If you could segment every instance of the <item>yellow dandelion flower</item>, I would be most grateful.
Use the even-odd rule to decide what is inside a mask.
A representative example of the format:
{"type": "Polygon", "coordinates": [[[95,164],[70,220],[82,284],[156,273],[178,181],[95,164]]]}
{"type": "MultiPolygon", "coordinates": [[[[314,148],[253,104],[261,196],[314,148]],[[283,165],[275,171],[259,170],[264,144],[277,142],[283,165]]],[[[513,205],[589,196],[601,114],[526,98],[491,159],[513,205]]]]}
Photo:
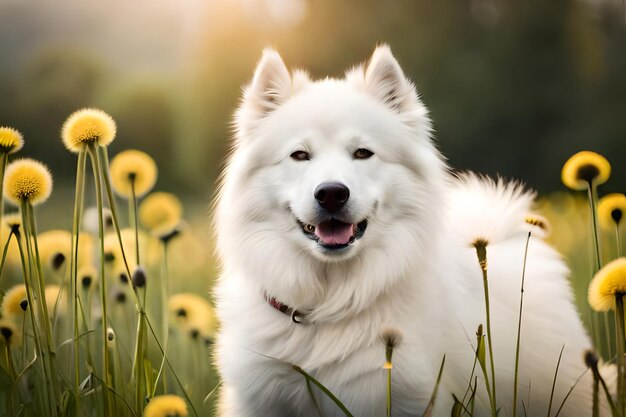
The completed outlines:
{"type": "Polygon", "coordinates": [[[184,399],[175,395],[157,395],[159,396],[154,396],[146,406],[143,413],[143,417],[188,417],[187,405],[184,399]]]}
{"type": "Polygon", "coordinates": [[[167,236],[175,230],[180,223],[183,210],[181,202],[175,195],[165,192],[155,192],[146,197],[140,206],[139,211],[139,217],[140,221],[154,236],[159,237],[167,236]]]}
{"type": "Polygon", "coordinates": [[[3,216],[3,220],[6,225],[9,229],[18,230],[18,232],[21,227],[22,223],[22,218],[21,213],[17,212],[15,212],[10,214],[6,214],[3,216]]]}
{"type": "Polygon", "coordinates": [[[57,314],[62,314],[66,311],[67,307],[67,301],[65,295],[62,291],[58,285],[47,285],[45,288],[45,294],[46,304],[48,312],[49,317],[52,318],[56,308],[57,314]],[[57,305],[57,299],[58,301],[58,308],[57,305]]]}
{"type": "Polygon", "coordinates": [[[47,167],[43,164],[32,159],[25,158],[17,160],[9,164],[6,169],[4,181],[4,195],[7,200],[14,204],[19,206],[21,202],[26,201],[33,205],[39,204],[45,201],[49,196],[52,190],[52,177],[47,167]]]}
{"type": "Polygon", "coordinates": [[[154,187],[157,177],[157,166],[153,159],[146,153],[136,150],[127,150],[120,153],[113,158],[110,165],[111,184],[116,192],[123,197],[130,198],[134,187],[135,196],[140,197],[144,195],[154,187]]]}
{"type": "Polygon", "coordinates": [[[95,238],[88,233],[80,233],[78,243],[78,266],[90,265],[94,264],[94,257],[95,247],[96,243],[95,238]]]}
{"type": "Polygon", "coordinates": [[[94,288],[98,280],[98,271],[94,266],[90,264],[86,264],[79,268],[77,272],[77,278],[79,283],[84,289],[89,290],[90,288],[94,288]]]}
{"type": "Polygon", "coordinates": [[[51,230],[39,234],[37,238],[38,245],[41,261],[54,270],[58,270],[67,260],[69,262],[71,247],[72,236],[70,232],[62,230],[51,230]]]}
{"type": "Polygon", "coordinates": [[[12,317],[22,315],[28,306],[27,294],[25,285],[21,284],[18,284],[9,289],[4,296],[1,309],[3,317],[12,317]]]}
{"type": "Polygon", "coordinates": [[[615,309],[615,297],[619,294],[626,295],[626,258],[621,257],[605,265],[601,270],[596,273],[591,282],[588,289],[588,301],[591,307],[597,311],[606,311],[615,309]]]}
{"type": "Polygon", "coordinates": [[[19,347],[22,343],[21,332],[13,321],[12,321],[3,317],[0,321],[0,335],[4,340],[6,344],[15,347],[19,347]]]}
{"type": "Polygon", "coordinates": [[[5,154],[9,154],[14,153],[18,151],[22,148],[24,143],[23,138],[20,132],[12,128],[6,127],[0,127],[0,153],[5,154]]]}
{"type": "MultiPolygon", "coordinates": [[[[116,232],[111,232],[105,235],[104,242],[104,252],[105,262],[117,273],[122,272],[126,272],[126,267],[123,259],[122,250],[120,246],[119,239],[116,232]]],[[[135,232],[134,228],[123,228],[120,232],[125,255],[130,270],[132,271],[136,265],[136,255],[135,232]]],[[[140,254],[145,253],[148,246],[148,236],[139,230],[139,246],[140,254]]]]}
{"type": "MultiPolygon", "coordinates": [[[[9,233],[13,230],[19,233],[21,226],[22,218],[21,213],[17,212],[2,216],[3,221],[0,225],[0,241],[4,245],[9,236],[9,233]]],[[[17,242],[13,236],[8,248],[6,261],[9,266],[16,267],[21,267],[21,260],[17,242]]],[[[21,233],[19,238],[22,238],[21,233]]]]}
{"type": "Polygon", "coordinates": [[[115,122],[110,115],[100,110],[91,108],[87,108],[76,111],[70,115],[63,125],[61,132],[61,136],[64,144],[69,151],[77,153],[85,149],[86,145],[93,144],[102,147],[106,147],[114,140],[116,132],[116,126],[115,122]]]}
{"type": "Polygon", "coordinates": [[[113,329],[114,328],[108,327],[107,330],[106,335],[107,347],[112,348],[116,347],[116,335],[113,329]]]}
{"type": "Polygon", "coordinates": [[[613,193],[605,196],[600,200],[598,208],[599,224],[606,229],[611,229],[620,224],[621,221],[626,213],[626,195],[619,193],[613,193]]]}
{"type": "Polygon", "coordinates": [[[581,151],[569,158],[563,166],[561,175],[562,181],[568,188],[575,190],[585,190],[589,183],[593,182],[597,185],[605,183],[609,178],[611,171],[611,167],[608,161],[600,154],[590,151],[581,151]]]}
{"type": "MultiPolygon", "coordinates": [[[[58,270],[64,264],[69,264],[71,253],[72,236],[70,232],[63,230],[51,230],[40,233],[37,238],[40,256],[41,261],[54,270],[58,270]]],[[[89,234],[81,233],[79,237],[78,266],[92,263],[93,239],[89,234]]]]}
{"type": "Polygon", "coordinates": [[[196,330],[205,337],[214,337],[217,327],[217,321],[212,307],[208,300],[194,293],[180,293],[170,297],[168,304],[168,308],[176,323],[180,325],[185,331],[190,330],[196,330]]]}

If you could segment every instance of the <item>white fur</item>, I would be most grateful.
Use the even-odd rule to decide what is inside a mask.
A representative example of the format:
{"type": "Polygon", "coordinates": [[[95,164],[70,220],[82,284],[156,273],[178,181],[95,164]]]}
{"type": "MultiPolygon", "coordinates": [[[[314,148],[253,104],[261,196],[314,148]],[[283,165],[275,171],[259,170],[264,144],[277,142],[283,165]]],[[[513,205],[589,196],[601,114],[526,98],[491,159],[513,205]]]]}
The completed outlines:
{"type": "MultiPolygon", "coordinates": [[[[524,221],[534,198],[519,185],[486,179],[470,174],[452,177],[431,141],[428,113],[387,46],[377,48],[368,65],[352,69],[343,80],[329,79],[313,82],[302,71],[291,76],[277,52],[266,50],[236,116],[236,142],[223,178],[215,215],[218,251],[224,267],[215,291],[222,328],[218,338],[217,361],[223,380],[220,416],[318,416],[304,379],[290,367],[294,363],[313,375],[339,397],[355,416],[381,416],[385,414],[386,375],[382,368],[385,350],[379,336],[386,327],[400,329],[404,339],[393,355],[393,416],[421,416],[433,389],[441,359],[446,354],[444,375],[433,416],[449,416],[453,393],[463,398],[473,366],[476,328],[485,321],[482,275],[472,243],[477,237],[490,240],[487,246],[498,401],[504,415],[511,415],[514,360],[522,264],[528,227],[524,221]],[[346,211],[354,223],[368,218],[366,234],[341,253],[328,254],[304,235],[296,220],[315,225],[317,204],[312,191],[323,181],[340,181],[351,189],[346,211]],[[265,302],[264,291],[291,307],[308,312],[309,324],[296,324],[265,302]],[[356,160],[351,156],[360,147],[375,152],[370,159],[356,160]],[[309,161],[295,161],[288,156],[298,149],[311,153],[309,161]]],[[[526,271],[518,410],[522,416],[522,399],[532,415],[545,415],[559,351],[564,348],[555,394],[553,413],[577,378],[586,371],[581,355],[591,344],[575,310],[564,264],[558,254],[538,238],[531,238],[526,271]]],[[[589,371],[580,381],[560,414],[564,417],[587,416],[591,414],[591,376],[589,371]]],[[[323,416],[341,416],[340,410],[317,389],[313,390],[323,416]]],[[[488,416],[488,404],[479,371],[480,398],[476,405],[476,416],[488,416]]]]}

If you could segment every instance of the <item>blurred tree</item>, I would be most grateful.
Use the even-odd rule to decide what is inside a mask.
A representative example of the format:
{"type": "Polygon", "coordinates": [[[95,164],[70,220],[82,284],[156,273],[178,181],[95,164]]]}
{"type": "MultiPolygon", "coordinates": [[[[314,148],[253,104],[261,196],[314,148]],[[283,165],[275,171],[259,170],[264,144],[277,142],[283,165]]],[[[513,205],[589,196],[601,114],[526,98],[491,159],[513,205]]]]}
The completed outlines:
{"type": "MultiPolygon", "coordinates": [[[[560,188],[559,168],[569,155],[583,148],[606,153],[614,164],[624,164],[623,150],[626,133],[626,79],[623,75],[626,56],[624,24],[606,6],[594,7],[578,0],[507,2],[476,0],[460,2],[454,0],[381,2],[372,0],[334,2],[309,1],[307,17],[297,26],[281,25],[269,19],[256,21],[232,4],[211,11],[206,34],[193,60],[201,88],[193,90],[201,117],[196,117],[203,145],[199,149],[198,161],[208,156],[210,162],[203,172],[212,177],[225,149],[225,138],[231,136],[228,128],[241,85],[251,78],[253,66],[265,45],[274,45],[281,53],[289,67],[305,67],[315,76],[340,76],[346,68],[368,58],[377,42],[389,42],[408,76],[414,80],[433,116],[437,141],[453,167],[524,179],[533,187],[546,191],[560,188]]],[[[626,189],[626,172],[616,170],[610,184],[619,189],[626,189]]],[[[189,142],[192,149],[200,140],[194,139],[189,142]]]]}
{"type": "Polygon", "coordinates": [[[12,119],[6,123],[13,123],[25,136],[25,148],[23,153],[46,162],[56,175],[68,177],[75,175],[75,156],[66,151],[60,139],[60,130],[63,123],[70,113],[80,108],[93,105],[97,92],[104,81],[104,71],[99,63],[87,55],[79,51],[56,48],[43,50],[30,61],[23,70],[13,76],[16,100],[12,119]]]}
{"type": "Polygon", "coordinates": [[[158,188],[173,189],[174,176],[170,175],[175,167],[172,155],[176,144],[175,119],[172,100],[166,84],[160,78],[152,81],[137,80],[133,78],[109,92],[103,100],[104,106],[115,119],[118,127],[118,139],[111,144],[111,155],[126,149],[139,149],[151,155],[157,163],[160,173],[158,181],[158,188]]]}

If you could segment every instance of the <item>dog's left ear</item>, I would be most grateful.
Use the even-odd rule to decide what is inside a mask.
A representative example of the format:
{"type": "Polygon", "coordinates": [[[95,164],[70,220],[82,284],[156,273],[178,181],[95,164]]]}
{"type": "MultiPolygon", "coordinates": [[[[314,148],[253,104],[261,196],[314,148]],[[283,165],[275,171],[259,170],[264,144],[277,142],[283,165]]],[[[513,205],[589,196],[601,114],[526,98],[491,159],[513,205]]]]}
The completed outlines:
{"type": "Polygon", "coordinates": [[[399,113],[413,109],[418,102],[417,94],[413,85],[405,76],[387,44],[377,47],[372,56],[365,71],[365,85],[366,91],[380,100],[399,113]]]}

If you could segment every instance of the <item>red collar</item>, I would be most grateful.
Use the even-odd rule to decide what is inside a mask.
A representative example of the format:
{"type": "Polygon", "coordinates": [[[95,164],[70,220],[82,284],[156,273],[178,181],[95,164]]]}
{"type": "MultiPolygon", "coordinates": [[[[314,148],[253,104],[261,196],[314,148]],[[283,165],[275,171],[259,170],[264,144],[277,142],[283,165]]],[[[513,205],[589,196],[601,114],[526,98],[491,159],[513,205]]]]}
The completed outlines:
{"type": "Polygon", "coordinates": [[[263,295],[265,299],[273,308],[286,315],[291,317],[292,321],[297,324],[301,324],[306,323],[306,315],[291,307],[279,301],[274,297],[269,296],[265,291],[263,295]]]}

